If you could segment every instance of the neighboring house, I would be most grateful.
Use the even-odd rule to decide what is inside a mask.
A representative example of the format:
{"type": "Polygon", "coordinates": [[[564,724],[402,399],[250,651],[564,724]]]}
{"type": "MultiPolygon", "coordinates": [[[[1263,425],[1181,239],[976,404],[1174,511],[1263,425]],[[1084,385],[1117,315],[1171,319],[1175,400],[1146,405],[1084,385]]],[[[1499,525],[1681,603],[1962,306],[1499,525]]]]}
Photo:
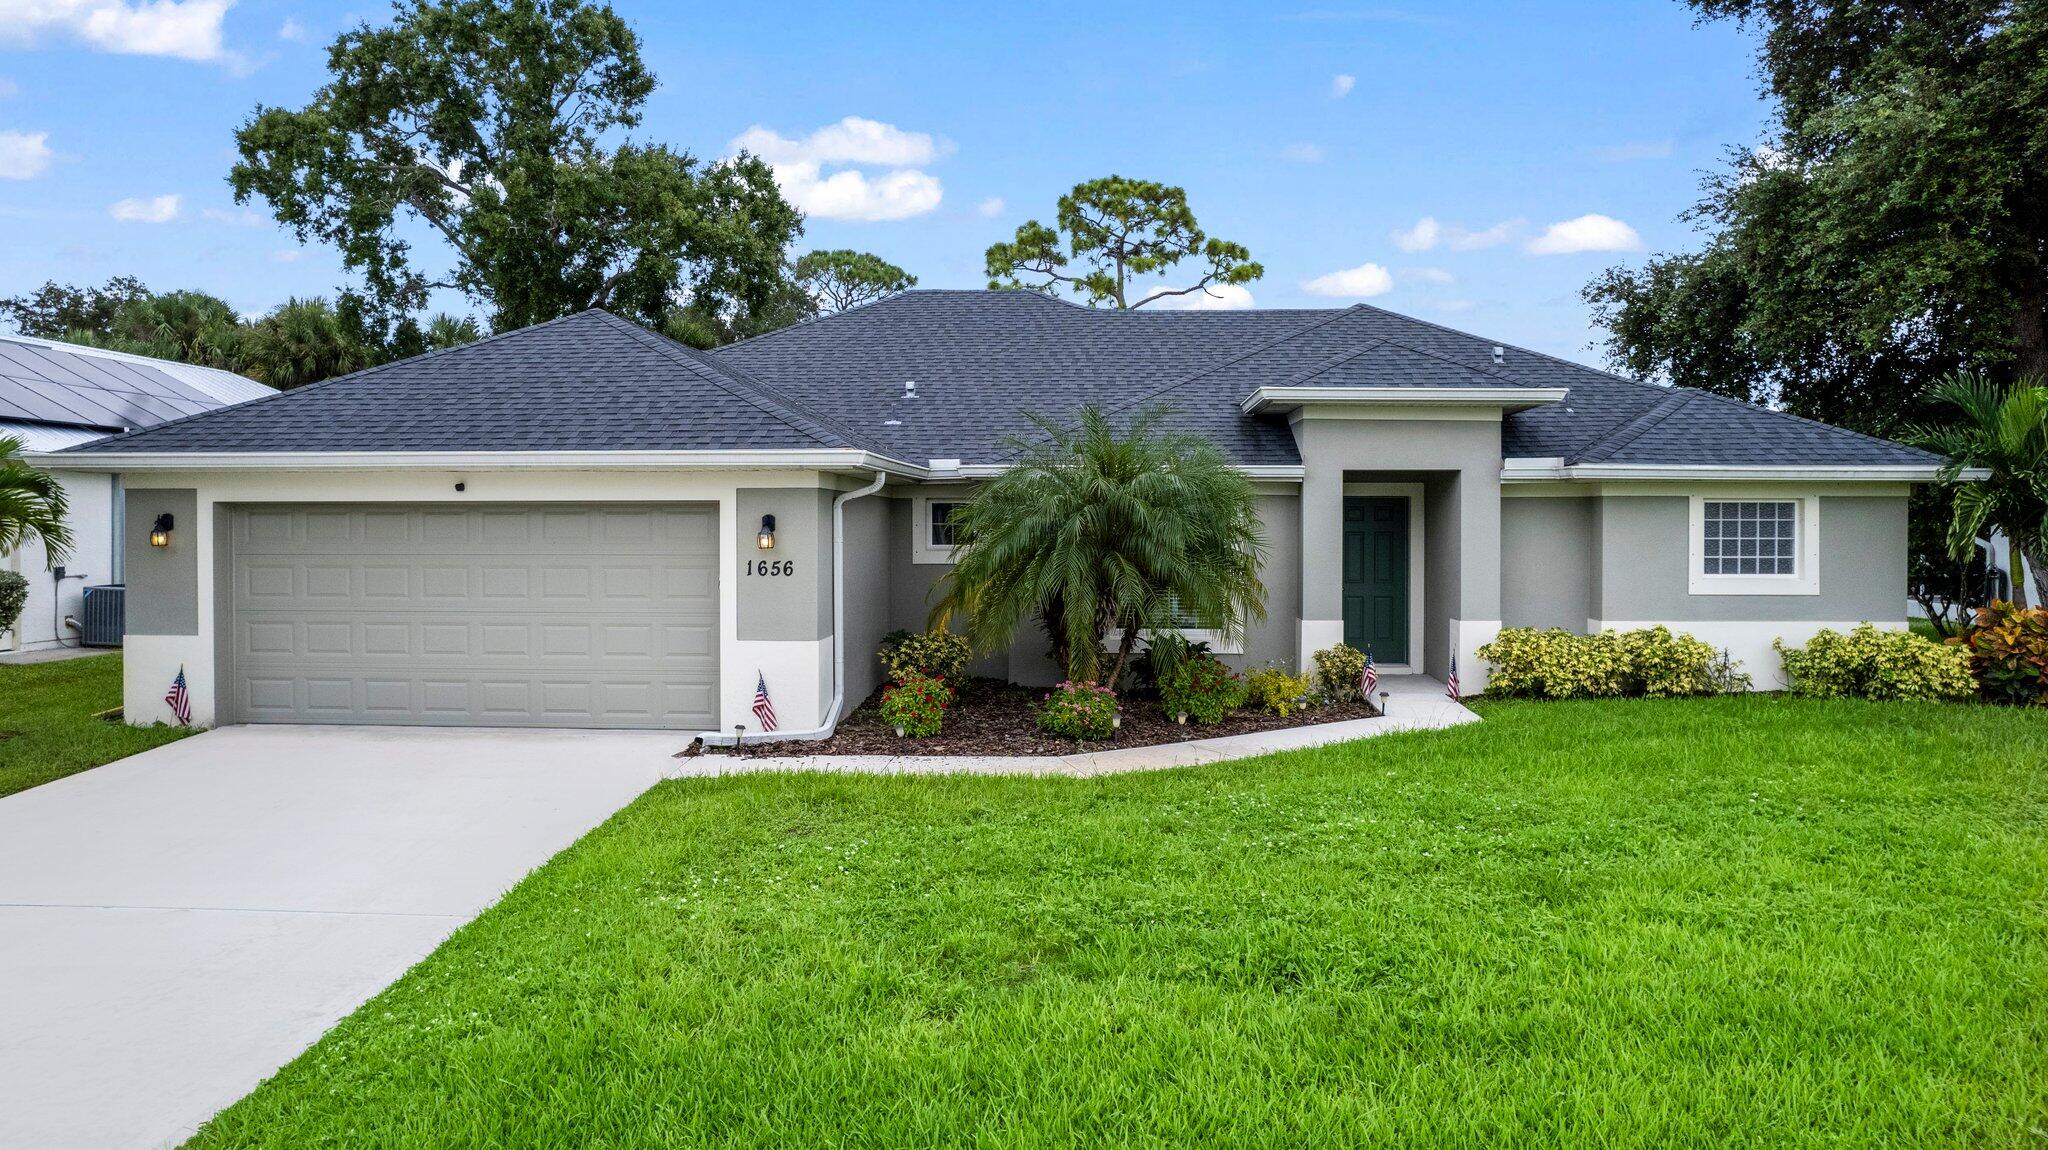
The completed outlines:
{"type": "MultiPolygon", "coordinates": [[[[29,452],[54,451],[268,394],[273,389],[230,372],[48,340],[0,335],[0,437],[21,438],[29,452]]],[[[55,578],[39,541],[16,553],[0,554],[0,569],[19,571],[29,579],[30,595],[13,632],[0,631],[0,651],[77,645],[81,634],[66,621],[78,619],[85,586],[122,582],[123,485],[119,474],[67,473],[59,477],[67,493],[74,544],[61,582],[55,578]]]]}
{"type": "MultiPolygon", "coordinates": [[[[165,718],[164,689],[182,667],[198,722],[323,722],[752,729],[756,683],[766,682],[785,734],[827,726],[877,684],[876,645],[890,629],[921,627],[951,554],[945,514],[1008,460],[1027,411],[1061,417],[1090,402],[1121,413],[1167,404],[1174,425],[1207,436],[1256,482],[1265,527],[1268,616],[1228,658],[1297,666],[1339,640],[1371,646],[1380,666],[1445,676],[1454,657],[1468,692],[1486,681],[1476,650],[1504,626],[1635,627],[1664,622],[1728,649],[1765,688],[1782,681],[1770,641],[1864,621],[1902,627],[1908,485],[1932,478],[1940,461],[1927,453],[1695,391],[1643,384],[1362,305],[1344,310],[1146,313],[1091,310],[1028,292],[914,291],[705,354],[594,311],[66,451],[47,463],[127,476],[131,543],[153,515],[175,516],[169,548],[130,547],[127,713],[138,722],[165,718]]],[[[1028,684],[1057,678],[1035,632],[976,667],[1028,684]]]]}

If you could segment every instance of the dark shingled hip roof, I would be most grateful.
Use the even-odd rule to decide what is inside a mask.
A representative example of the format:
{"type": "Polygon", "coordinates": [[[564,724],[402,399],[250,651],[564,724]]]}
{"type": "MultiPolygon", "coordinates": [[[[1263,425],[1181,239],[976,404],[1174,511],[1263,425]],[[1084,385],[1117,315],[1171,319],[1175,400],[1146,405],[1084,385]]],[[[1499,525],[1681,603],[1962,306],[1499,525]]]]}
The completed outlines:
{"type": "Polygon", "coordinates": [[[1299,457],[1283,418],[1244,414],[1239,406],[1256,387],[1432,387],[1567,388],[1567,399],[1505,416],[1502,445],[1506,457],[1560,457],[1571,463],[1710,465],[1933,465],[1928,453],[1708,394],[1632,381],[1514,347],[1494,361],[1494,342],[1378,309],[1122,312],[1081,307],[1028,291],[913,291],[703,354],[597,310],[72,449],[80,452],[555,451],[863,448],[916,465],[940,458],[987,464],[1008,456],[1005,438],[1028,430],[1027,412],[1059,419],[1090,403],[1113,412],[1167,406],[1174,427],[1205,435],[1241,465],[1298,465],[1299,457]]]}

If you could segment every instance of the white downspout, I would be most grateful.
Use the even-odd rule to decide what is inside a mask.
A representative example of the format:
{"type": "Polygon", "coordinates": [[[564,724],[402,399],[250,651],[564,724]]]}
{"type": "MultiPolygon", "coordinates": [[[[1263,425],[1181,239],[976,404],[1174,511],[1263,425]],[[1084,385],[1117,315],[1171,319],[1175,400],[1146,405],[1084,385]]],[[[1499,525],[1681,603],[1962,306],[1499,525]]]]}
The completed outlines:
{"type": "MultiPolygon", "coordinates": [[[[868,486],[836,496],[832,509],[833,525],[833,695],[820,726],[806,730],[748,734],[749,745],[758,742],[821,741],[834,735],[845,701],[845,637],[844,614],[845,571],[844,554],[844,506],[853,500],[874,494],[886,484],[887,474],[877,469],[874,479],[868,486]]],[[[729,732],[707,731],[695,735],[707,745],[731,745],[734,736],[729,732]]]]}

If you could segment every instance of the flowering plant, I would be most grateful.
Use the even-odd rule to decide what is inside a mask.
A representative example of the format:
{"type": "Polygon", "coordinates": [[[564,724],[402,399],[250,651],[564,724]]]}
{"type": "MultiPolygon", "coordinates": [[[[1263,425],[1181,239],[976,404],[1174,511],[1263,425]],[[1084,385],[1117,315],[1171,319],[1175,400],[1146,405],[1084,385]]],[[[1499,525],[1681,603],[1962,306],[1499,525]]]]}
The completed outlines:
{"type": "Polygon", "coordinates": [[[1108,739],[1117,727],[1118,705],[1115,693],[1108,688],[1091,683],[1062,682],[1045,696],[1038,713],[1040,729],[1052,734],[1075,739],[1108,739]]]}
{"type": "Polygon", "coordinates": [[[907,736],[919,738],[934,736],[940,733],[945,712],[954,698],[954,690],[942,679],[919,675],[912,675],[884,692],[880,712],[884,719],[907,736]]]}

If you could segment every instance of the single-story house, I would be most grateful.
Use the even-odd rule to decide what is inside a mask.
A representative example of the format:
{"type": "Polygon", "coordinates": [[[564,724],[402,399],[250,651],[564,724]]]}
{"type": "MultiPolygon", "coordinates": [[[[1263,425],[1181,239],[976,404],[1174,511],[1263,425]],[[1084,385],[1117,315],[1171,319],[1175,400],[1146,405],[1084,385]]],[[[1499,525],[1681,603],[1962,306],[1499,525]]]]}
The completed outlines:
{"type": "MultiPolygon", "coordinates": [[[[272,393],[270,387],[230,372],[70,343],[0,334],[0,436],[20,439],[29,452],[49,452],[272,393]]],[[[0,651],[42,649],[79,643],[83,590],[90,584],[120,584],[123,577],[123,499],[120,473],[62,472],[74,544],[61,579],[54,574],[39,540],[11,553],[0,553],[0,568],[21,573],[29,580],[29,597],[13,630],[0,630],[0,651]]]]}
{"type": "MultiPolygon", "coordinates": [[[[183,668],[196,721],[752,728],[756,685],[767,686],[786,735],[828,727],[877,684],[876,646],[889,630],[924,626],[934,587],[952,559],[946,515],[1010,458],[1028,411],[1058,418],[1090,403],[1118,413],[1164,404],[1174,426],[1205,434],[1256,483],[1267,543],[1268,618],[1225,655],[1234,663],[1298,665],[1339,640],[1370,647],[1382,669],[1445,676],[1455,659],[1468,692],[1486,681],[1476,650],[1505,626],[1624,629],[1663,622],[1726,648],[1766,688],[1782,682],[1771,642],[1868,621],[1902,627],[1909,485],[1932,479],[1941,460],[1918,450],[1693,390],[1637,382],[1378,309],[1127,312],[1088,309],[1028,291],[914,291],[707,353],[595,310],[46,456],[49,466],[123,473],[130,506],[128,716],[165,719],[164,689],[183,668]],[[177,524],[167,547],[140,544],[136,530],[161,514],[177,524]]],[[[1057,678],[1035,633],[976,668],[1030,685],[1057,678]]]]}

